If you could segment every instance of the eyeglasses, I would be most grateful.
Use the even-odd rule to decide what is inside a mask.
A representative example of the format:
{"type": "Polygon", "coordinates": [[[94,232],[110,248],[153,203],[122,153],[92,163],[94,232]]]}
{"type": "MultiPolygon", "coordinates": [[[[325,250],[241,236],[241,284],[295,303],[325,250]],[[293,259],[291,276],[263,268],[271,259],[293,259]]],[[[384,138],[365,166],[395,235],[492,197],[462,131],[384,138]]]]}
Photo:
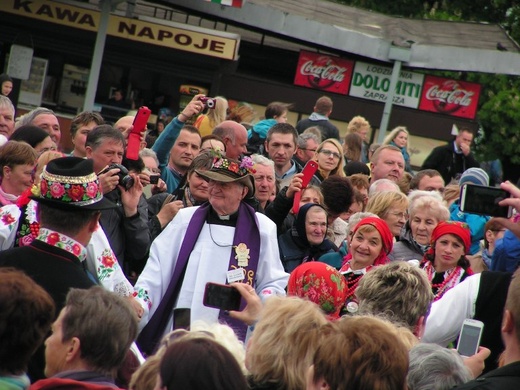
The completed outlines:
{"type": "Polygon", "coordinates": [[[313,149],[303,148],[300,147],[299,149],[301,150],[313,152],[316,152],[317,149],[313,149]]]}
{"type": "Polygon", "coordinates": [[[390,212],[390,214],[398,218],[399,219],[408,219],[408,213],[404,212],[390,212]]]}
{"type": "Polygon", "coordinates": [[[318,153],[321,153],[328,157],[332,156],[337,159],[340,159],[341,157],[341,155],[339,153],[328,150],[322,150],[318,153]]]}

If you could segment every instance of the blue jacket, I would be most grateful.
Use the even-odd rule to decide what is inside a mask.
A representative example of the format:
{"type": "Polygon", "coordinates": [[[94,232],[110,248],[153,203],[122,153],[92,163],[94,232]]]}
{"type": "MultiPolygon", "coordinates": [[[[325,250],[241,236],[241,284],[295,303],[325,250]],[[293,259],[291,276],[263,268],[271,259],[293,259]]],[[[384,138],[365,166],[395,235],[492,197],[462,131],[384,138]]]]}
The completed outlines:
{"type": "Polygon", "coordinates": [[[178,187],[182,177],[171,170],[168,166],[170,152],[177,139],[184,124],[175,117],[165,128],[156,141],[153,146],[152,149],[157,155],[161,172],[161,177],[167,185],[167,191],[170,193],[174,192],[178,187]]]}
{"type": "Polygon", "coordinates": [[[451,205],[449,209],[450,213],[450,220],[455,221],[464,222],[469,226],[471,235],[471,246],[469,254],[473,255],[477,253],[480,249],[480,242],[484,237],[484,230],[486,222],[491,218],[488,216],[484,216],[475,214],[467,213],[460,211],[459,206],[459,201],[457,200],[451,205]]]}
{"type": "Polygon", "coordinates": [[[520,260],[520,239],[515,236],[511,231],[507,230],[506,231],[502,239],[497,240],[495,248],[492,257],[490,271],[514,272],[518,268],[520,260]]]}

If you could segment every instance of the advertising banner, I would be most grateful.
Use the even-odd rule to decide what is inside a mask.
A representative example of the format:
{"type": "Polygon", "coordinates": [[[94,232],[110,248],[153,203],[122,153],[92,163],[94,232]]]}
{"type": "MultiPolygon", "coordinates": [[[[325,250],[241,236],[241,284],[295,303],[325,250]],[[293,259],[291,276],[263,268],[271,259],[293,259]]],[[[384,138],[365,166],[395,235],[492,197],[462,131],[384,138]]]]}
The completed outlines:
{"type": "Polygon", "coordinates": [[[419,108],[421,110],[450,115],[470,119],[474,119],[476,115],[481,86],[479,84],[447,79],[433,76],[426,76],[420,103],[419,108]]]}
{"type": "MultiPolygon", "coordinates": [[[[389,90],[392,71],[392,67],[388,67],[361,62],[356,62],[350,90],[350,96],[383,102],[386,102],[387,96],[389,90]]],[[[424,74],[401,70],[394,94],[393,104],[417,109],[420,99],[422,86],[424,78],[424,74]]]]}
{"type": "Polygon", "coordinates": [[[354,62],[337,57],[311,52],[301,51],[293,84],[305,87],[340,94],[347,95],[351,79],[354,62]]]}

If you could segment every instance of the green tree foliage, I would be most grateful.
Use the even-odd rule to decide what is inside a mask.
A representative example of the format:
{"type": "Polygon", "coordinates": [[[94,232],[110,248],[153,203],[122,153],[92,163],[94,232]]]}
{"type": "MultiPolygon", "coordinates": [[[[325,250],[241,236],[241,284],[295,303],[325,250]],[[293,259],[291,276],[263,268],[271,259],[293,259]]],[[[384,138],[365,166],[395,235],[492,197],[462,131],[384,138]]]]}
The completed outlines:
{"type": "MultiPolygon", "coordinates": [[[[519,100],[520,78],[513,76],[478,73],[436,72],[431,71],[432,74],[478,83],[482,86],[477,119],[480,123],[483,133],[478,136],[477,154],[481,161],[498,158],[520,165],[520,104],[519,100]]],[[[404,0],[392,1],[370,0],[337,0],[337,2],[389,15],[416,18],[443,20],[457,20],[495,23],[500,24],[516,42],[520,42],[520,2],[512,0],[443,0],[439,1],[423,0],[404,0]]]]}

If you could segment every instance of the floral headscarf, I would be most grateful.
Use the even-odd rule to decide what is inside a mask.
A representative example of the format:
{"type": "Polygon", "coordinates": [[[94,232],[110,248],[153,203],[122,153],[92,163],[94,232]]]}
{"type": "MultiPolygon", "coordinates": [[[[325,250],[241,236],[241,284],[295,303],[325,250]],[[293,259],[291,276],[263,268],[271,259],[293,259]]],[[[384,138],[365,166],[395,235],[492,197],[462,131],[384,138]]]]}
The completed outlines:
{"type": "Polygon", "coordinates": [[[339,313],[346,300],[347,287],[345,279],[335,268],[327,264],[320,262],[307,262],[294,269],[289,278],[287,290],[288,295],[295,296],[308,299],[317,304],[330,319],[335,319],[339,318],[339,313]]]}

